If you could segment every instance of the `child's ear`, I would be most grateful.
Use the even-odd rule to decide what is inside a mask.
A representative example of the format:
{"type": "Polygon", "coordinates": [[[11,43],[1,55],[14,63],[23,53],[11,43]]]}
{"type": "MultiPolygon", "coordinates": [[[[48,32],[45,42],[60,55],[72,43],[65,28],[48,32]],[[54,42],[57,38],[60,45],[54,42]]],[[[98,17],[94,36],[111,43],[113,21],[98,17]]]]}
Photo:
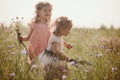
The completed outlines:
{"type": "Polygon", "coordinates": [[[39,10],[36,11],[37,15],[39,15],[41,11],[39,10]]]}

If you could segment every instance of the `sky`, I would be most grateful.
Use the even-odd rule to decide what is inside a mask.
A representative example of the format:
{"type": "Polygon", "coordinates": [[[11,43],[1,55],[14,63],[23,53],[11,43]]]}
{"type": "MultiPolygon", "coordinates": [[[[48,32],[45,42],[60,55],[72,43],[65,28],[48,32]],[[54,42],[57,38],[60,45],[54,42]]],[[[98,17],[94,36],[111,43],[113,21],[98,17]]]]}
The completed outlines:
{"type": "Polygon", "coordinates": [[[102,25],[109,27],[112,25],[117,28],[120,28],[120,0],[0,0],[0,20],[1,24],[2,22],[6,23],[10,22],[11,19],[17,17],[24,17],[24,21],[25,23],[29,22],[34,15],[35,8],[34,8],[36,3],[38,3],[40,1],[46,1],[50,2],[53,6],[52,16],[52,20],[60,16],[66,16],[73,21],[74,26],[77,27],[97,28],[102,25]]]}

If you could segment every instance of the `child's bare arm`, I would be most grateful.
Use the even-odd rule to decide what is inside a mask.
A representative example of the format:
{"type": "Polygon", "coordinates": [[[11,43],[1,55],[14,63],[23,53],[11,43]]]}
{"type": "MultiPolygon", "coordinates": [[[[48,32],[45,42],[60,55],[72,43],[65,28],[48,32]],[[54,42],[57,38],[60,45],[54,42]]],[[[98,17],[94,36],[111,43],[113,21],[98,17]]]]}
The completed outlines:
{"type": "Polygon", "coordinates": [[[71,49],[73,46],[70,44],[66,42],[64,42],[64,46],[68,48],[69,49],[71,49]]]}
{"type": "Polygon", "coordinates": [[[52,43],[52,50],[56,56],[60,59],[68,61],[70,59],[68,57],[61,52],[59,50],[59,44],[57,42],[53,42],[55,43],[52,43]]]}

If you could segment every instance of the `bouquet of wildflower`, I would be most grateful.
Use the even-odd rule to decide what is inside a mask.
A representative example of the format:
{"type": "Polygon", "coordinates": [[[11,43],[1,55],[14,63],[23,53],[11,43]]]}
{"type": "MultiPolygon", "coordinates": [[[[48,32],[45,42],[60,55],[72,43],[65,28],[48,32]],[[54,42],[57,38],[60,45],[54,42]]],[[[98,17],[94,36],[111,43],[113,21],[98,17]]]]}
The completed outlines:
{"type": "MultiPolygon", "coordinates": [[[[21,38],[21,33],[19,25],[20,21],[19,23],[19,18],[17,17],[16,16],[16,20],[12,19],[14,24],[15,24],[15,30],[17,34],[17,38],[20,46],[21,43],[26,50],[27,48],[25,44],[24,44],[21,38]]],[[[24,17],[21,18],[22,20],[23,18],[24,17]]]]}

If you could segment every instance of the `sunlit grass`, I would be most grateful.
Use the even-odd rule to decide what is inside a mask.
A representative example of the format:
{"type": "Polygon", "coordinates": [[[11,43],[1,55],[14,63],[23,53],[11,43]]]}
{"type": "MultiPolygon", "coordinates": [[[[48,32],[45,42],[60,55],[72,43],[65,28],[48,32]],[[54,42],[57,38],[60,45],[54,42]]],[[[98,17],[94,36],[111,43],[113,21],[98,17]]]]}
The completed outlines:
{"type": "MultiPolygon", "coordinates": [[[[71,58],[82,61],[86,61],[90,63],[90,65],[85,64],[83,63],[79,63],[75,65],[71,64],[73,63],[68,63],[69,69],[69,76],[68,80],[119,80],[120,78],[120,29],[114,30],[116,29],[102,29],[104,28],[98,29],[82,29],[84,28],[76,29],[74,27],[70,34],[66,37],[64,37],[65,41],[69,42],[70,43],[74,46],[73,48],[69,50],[65,48],[64,50],[65,54],[69,56],[71,58]]],[[[23,46],[19,44],[16,38],[15,26],[7,27],[7,28],[0,26],[0,79],[3,80],[44,80],[42,75],[41,72],[36,65],[28,65],[27,60],[27,55],[25,55],[21,54],[23,49],[23,46]]],[[[27,35],[29,31],[28,27],[21,27],[22,36],[23,35],[27,35]]],[[[25,42],[26,45],[29,43],[25,42]]]]}

